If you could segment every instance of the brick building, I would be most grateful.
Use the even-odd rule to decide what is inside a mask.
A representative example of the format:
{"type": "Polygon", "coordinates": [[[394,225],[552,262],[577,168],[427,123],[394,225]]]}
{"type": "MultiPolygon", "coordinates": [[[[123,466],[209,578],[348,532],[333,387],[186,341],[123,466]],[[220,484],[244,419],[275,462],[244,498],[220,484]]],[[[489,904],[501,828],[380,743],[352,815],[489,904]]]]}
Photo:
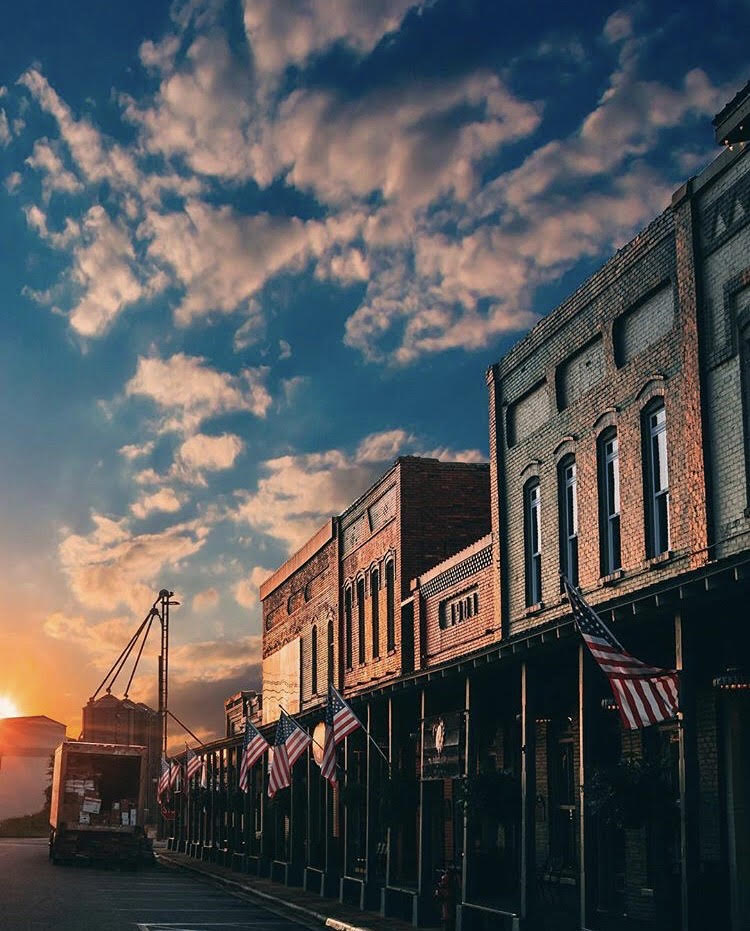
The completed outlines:
{"type": "Polygon", "coordinates": [[[750,927],[750,679],[744,670],[750,637],[744,618],[750,585],[750,160],[744,145],[750,120],[750,83],[715,119],[720,157],[675,193],[671,205],[488,371],[490,469],[405,457],[261,586],[264,616],[264,721],[270,738],[280,702],[320,741],[326,684],[336,682],[374,739],[358,730],[339,751],[343,777],[335,792],[320,778],[312,756],[297,763],[291,789],[269,804],[263,791],[267,760],[255,768],[252,793],[235,802],[238,741],[233,737],[208,749],[215,778],[201,821],[175,839],[194,851],[423,924],[437,921],[435,887],[439,870],[456,870],[456,914],[462,929],[555,927],[599,931],[718,927],[741,931],[750,927]],[[680,673],[680,719],[640,730],[626,730],[613,710],[610,686],[578,637],[559,574],[573,579],[634,656],[680,673]]]}

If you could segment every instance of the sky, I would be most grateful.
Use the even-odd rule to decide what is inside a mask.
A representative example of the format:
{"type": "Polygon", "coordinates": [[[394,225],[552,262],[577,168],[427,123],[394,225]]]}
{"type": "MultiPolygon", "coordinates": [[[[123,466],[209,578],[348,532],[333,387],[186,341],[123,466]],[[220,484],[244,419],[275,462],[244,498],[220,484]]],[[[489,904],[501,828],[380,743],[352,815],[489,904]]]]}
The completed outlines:
{"type": "MultiPolygon", "coordinates": [[[[494,0],[194,0],[105,3],[95,0],[31,0],[5,8],[0,39],[0,530],[0,692],[26,714],[49,714],[78,736],[82,706],[163,587],[174,591],[170,687],[174,712],[202,737],[222,733],[224,697],[260,684],[260,582],[332,514],[341,510],[401,453],[481,462],[488,453],[485,369],[668,204],[673,190],[718,154],[709,120],[747,79],[748,2],[500,3],[494,0]]],[[[155,702],[154,636],[130,696],[155,702]]]]}

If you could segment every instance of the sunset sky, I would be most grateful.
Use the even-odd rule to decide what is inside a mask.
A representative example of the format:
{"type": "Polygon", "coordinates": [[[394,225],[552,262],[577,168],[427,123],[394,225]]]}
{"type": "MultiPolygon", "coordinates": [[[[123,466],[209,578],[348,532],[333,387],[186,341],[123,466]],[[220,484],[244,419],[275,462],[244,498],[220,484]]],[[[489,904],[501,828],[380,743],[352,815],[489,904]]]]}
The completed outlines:
{"type": "MultiPolygon", "coordinates": [[[[0,688],[25,714],[49,714],[79,733],[80,708],[162,587],[172,588],[182,605],[173,614],[172,690],[174,711],[203,736],[221,730],[224,696],[259,683],[260,612],[256,585],[333,512],[340,510],[401,452],[480,461],[487,449],[485,368],[668,203],[673,189],[717,155],[709,119],[748,78],[748,2],[499,4],[498,0],[259,0],[162,2],[158,0],[29,0],[6,8],[0,33],[0,424],[2,590],[0,688]]],[[[154,701],[156,637],[135,697],[154,701]]]]}

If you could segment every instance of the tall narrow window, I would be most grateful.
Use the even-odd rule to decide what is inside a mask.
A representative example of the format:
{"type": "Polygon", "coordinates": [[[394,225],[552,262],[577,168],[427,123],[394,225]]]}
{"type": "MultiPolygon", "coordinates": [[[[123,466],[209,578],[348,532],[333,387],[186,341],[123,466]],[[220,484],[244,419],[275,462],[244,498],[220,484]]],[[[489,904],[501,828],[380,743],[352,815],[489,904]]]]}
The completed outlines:
{"type": "Polygon", "coordinates": [[[345,587],[344,604],[345,626],[345,657],[347,669],[351,669],[353,661],[352,630],[352,590],[350,584],[345,587]]]}
{"type": "Polygon", "coordinates": [[[558,471],[558,493],[560,517],[560,559],[561,571],[574,585],[578,585],[578,543],[577,478],[576,463],[573,457],[569,456],[561,461],[558,471]]]}
{"type": "Polygon", "coordinates": [[[663,402],[659,401],[645,410],[643,424],[644,473],[645,483],[644,495],[645,507],[646,537],[646,551],[649,559],[669,551],[669,523],[668,510],[669,488],[667,454],[666,414],[663,402]]]}
{"type": "Polygon", "coordinates": [[[541,602],[541,535],[540,512],[540,487],[538,479],[532,479],[526,485],[524,489],[525,541],[525,561],[526,603],[528,607],[541,602]]]}
{"type": "Polygon", "coordinates": [[[598,446],[600,527],[600,571],[604,577],[621,568],[619,453],[618,438],[615,430],[609,430],[600,437],[598,446]]]}
{"type": "Polygon", "coordinates": [[[371,614],[372,632],[372,655],[374,659],[379,657],[379,591],[380,587],[379,580],[379,570],[375,568],[371,572],[370,579],[371,614]]]}
{"type": "Polygon", "coordinates": [[[358,617],[358,662],[361,664],[365,662],[365,582],[363,577],[357,580],[356,588],[358,617]]]}
{"type": "Polygon", "coordinates": [[[329,617],[327,628],[327,682],[334,684],[334,664],[335,660],[334,647],[334,626],[333,619],[329,617]]]}
{"type": "Polygon", "coordinates": [[[318,659],[318,635],[317,626],[313,625],[311,633],[311,691],[313,696],[317,694],[318,690],[318,671],[317,667],[318,659]]]}
{"type": "Polygon", "coordinates": [[[299,664],[299,694],[300,704],[304,701],[305,697],[304,676],[305,654],[305,641],[303,636],[300,639],[299,664]]]}
{"type": "Polygon", "coordinates": [[[388,651],[395,649],[395,569],[393,559],[389,559],[386,563],[385,569],[386,589],[386,602],[387,642],[387,647],[388,651]]]}

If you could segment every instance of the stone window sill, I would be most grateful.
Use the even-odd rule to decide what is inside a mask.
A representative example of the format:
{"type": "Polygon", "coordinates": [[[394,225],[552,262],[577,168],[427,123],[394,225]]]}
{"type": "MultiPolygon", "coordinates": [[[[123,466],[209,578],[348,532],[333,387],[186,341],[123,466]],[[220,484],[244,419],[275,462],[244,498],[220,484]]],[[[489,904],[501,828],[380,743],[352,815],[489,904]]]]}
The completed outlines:
{"type": "Polygon", "coordinates": [[[524,617],[529,617],[534,616],[540,613],[544,610],[545,606],[544,601],[539,602],[527,607],[524,612],[524,617]]]}
{"type": "Polygon", "coordinates": [[[675,555],[674,551],[669,550],[654,557],[649,558],[646,563],[649,569],[656,569],[670,562],[674,559],[675,555]]]}
{"type": "Polygon", "coordinates": [[[618,584],[623,579],[625,574],[624,570],[620,568],[609,574],[601,577],[599,581],[601,586],[612,586],[618,584]]]}

